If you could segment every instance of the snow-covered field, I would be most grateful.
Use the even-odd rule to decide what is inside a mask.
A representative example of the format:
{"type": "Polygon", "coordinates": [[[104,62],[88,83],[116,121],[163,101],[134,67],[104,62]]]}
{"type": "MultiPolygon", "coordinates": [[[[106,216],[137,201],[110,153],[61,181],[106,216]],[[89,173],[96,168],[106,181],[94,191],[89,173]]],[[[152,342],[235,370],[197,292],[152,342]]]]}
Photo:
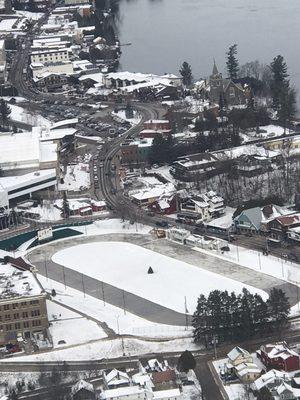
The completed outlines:
{"type": "Polygon", "coordinates": [[[120,110],[117,112],[112,112],[112,116],[116,118],[117,120],[121,121],[125,121],[130,122],[131,125],[137,125],[140,121],[141,120],[141,116],[135,111],[134,112],[133,118],[127,118],[126,115],[125,110],[120,110]]]}
{"type": "Polygon", "coordinates": [[[80,272],[84,270],[85,274],[140,296],[149,300],[180,312],[185,312],[185,295],[187,299],[187,306],[190,313],[195,310],[198,296],[202,293],[208,295],[210,291],[221,287],[230,291],[241,292],[242,288],[246,287],[253,293],[259,293],[266,299],[266,293],[260,290],[233,280],[171,258],[132,244],[121,242],[94,242],[63,249],[52,256],[53,261],[80,272]],[[148,269],[151,266],[155,274],[147,274],[148,269]]]}
{"type": "Polygon", "coordinates": [[[78,314],[50,301],[47,301],[47,308],[50,324],[50,332],[52,336],[54,347],[70,346],[71,345],[83,343],[87,343],[92,340],[100,339],[106,337],[106,335],[102,329],[97,323],[87,319],[78,314]],[[62,339],[66,343],[59,344],[62,339]]]}

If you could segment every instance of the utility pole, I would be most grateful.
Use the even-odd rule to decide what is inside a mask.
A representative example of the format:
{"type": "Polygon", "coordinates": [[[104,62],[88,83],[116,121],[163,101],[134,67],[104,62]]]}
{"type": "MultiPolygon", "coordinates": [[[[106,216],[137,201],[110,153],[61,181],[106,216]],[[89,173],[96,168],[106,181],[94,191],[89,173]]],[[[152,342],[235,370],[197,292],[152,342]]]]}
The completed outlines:
{"type": "Polygon", "coordinates": [[[47,265],[46,254],[44,254],[44,265],[46,277],[47,281],[48,281],[48,274],[47,265]]]}
{"type": "Polygon", "coordinates": [[[123,307],[124,313],[126,316],[126,311],[125,296],[125,292],[123,289],[122,293],[123,297],[123,307]]]}
{"type": "Polygon", "coordinates": [[[261,259],[260,252],[258,252],[259,264],[259,268],[261,271],[261,259]]]}
{"type": "Polygon", "coordinates": [[[188,315],[187,302],[186,295],[184,298],[185,315],[185,321],[186,325],[185,330],[188,330],[188,315]]]}

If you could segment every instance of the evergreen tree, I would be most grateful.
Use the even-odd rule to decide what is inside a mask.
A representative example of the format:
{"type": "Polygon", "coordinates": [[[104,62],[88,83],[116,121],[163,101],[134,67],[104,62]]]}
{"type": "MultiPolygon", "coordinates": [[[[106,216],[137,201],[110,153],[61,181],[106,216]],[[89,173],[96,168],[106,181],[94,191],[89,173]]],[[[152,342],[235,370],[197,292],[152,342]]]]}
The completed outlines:
{"type": "Polygon", "coordinates": [[[194,328],[194,330],[193,334],[195,342],[204,343],[207,348],[207,342],[208,320],[208,313],[207,300],[205,296],[201,294],[198,299],[197,301],[197,305],[196,310],[193,316],[192,324],[194,328]]]}
{"type": "Polygon", "coordinates": [[[187,372],[191,369],[194,369],[196,366],[196,361],[193,355],[190,351],[186,350],[179,356],[177,367],[178,371],[183,372],[187,372]]]}
{"type": "Polygon", "coordinates": [[[12,389],[9,393],[8,398],[8,400],[17,400],[18,398],[18,396],[15,390],[16,389],[12,389]]]}
{"type": "Polygon", "coordinates": [[[0,100],[0,117],[2,125],[2,127],[7,124],[9,116],[11,113],[11,109],[7,103],[2,97],[0,100]]]}
{"type": "Polygon", "coordinates": [[[226,65],[227,67],[228,77],[232,80],[233,80],[237,79],[239,68],[239,64],[236,56],[237,54],[237,44],[233,44],[235,45],[230,46],[228,52],[226,53],[227,57],[226,65]]]}
{"type": "Polygon", "coordinates": [[[67,197],[66,191],[64,191],[63,194],[63,215],[65,219],[69,218],[70,214],[70,210],[69,203],[67,197]]]}
{"type": "Polygon", "coordinates": [[[285,87],[280,94],[279,101],[278,117],[280,122],[283,124],[284,129],[284,133],[286,133],[286,129],[292,118],[293,117],[295,116],[296,112],[296,94],[295,90],[288,87],[285,87]]]}
{"type": "Polygon", "coordinates": [[[274,58],[270,66],[272,77],[270,85],[271,92],[273,105],[273,109],[277,112],[280,108],[282,93],[289,88],[289,82],[288,78],[289,76],[287,72],[287,65],[284,59],[280,54],[274,58]]]}
{"type": "Polygon", "coordinates": [[[186,86],[190,86],[193,80],[192,72],[192,68],[191,68],[190,64],[189,64],[185,61],[184,61],[179,71],[182,77],[183,84],[186,86]]]}
{"type": "Polygon", "coordinates": [[[173,148],[174,144],[173,140],[172,135],[169,135],[166,139],[160,134],[156,134],[153,140],[149,155],[149,159],[151,163],[168,163],[172,161],[173,159],[173,148]]]}
{"type": "Polygon", "coordinates": [[[282,291],[282,289],[273,288],[270,292],[268,301],[267,302],[268,306],[269,316],[273,324],[274,330],[281,334],[284,329],[288,326],[288,318],[290,311],[290,304],[285,292],[282,291]]]}

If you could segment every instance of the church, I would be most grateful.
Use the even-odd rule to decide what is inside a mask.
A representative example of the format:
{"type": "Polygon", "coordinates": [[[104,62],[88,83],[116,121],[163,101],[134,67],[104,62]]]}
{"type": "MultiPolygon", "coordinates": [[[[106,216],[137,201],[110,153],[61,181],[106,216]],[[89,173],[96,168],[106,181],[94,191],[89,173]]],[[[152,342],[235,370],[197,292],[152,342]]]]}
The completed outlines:
{"type": "Polygon", "coordinates": [[[242,105],[246,104],[247,100],[247,96],[246,91],[240,83],[235,83],[230,79],[224,79],[218,69],[214,60],[214,64],[212,74],[209,78],[209,83],[208,87],[209,93],[209,97],[210,101],[219,104],[221,96],[223,99],[225,106],[233,106],[242,105]]]}

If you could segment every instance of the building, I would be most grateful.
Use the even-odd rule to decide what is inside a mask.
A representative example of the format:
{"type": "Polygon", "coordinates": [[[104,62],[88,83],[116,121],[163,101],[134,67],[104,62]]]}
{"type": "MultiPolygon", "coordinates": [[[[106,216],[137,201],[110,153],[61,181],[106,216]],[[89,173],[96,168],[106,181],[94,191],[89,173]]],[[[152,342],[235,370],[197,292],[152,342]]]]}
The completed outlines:
{"type": "Polygon", "coordinates": [[[171,134],[171,129],[170,122],[167,120],[147,120],[149,121],[145,121],[143,125],[144,129],[139,134],[141,138],[154,138],[157,134],[161,134],[162,136],[167,137],[171,134]]]}
{"type": "Polygon", "coordinates": [[[244,363],[253,363],[253,358],[250,353],[246,350],[245,350],[240,347],[236,346],[235,348],[230,351],[227,355],[228,360],[230,364],[234,367],[244,363]]]}
{"type": "Polygon", "coordinates": [[[125,386],[127,387],[122,387],[113,389],[103,390],[100,395],[100,399],[103,400],[151,400],[153,396],[153,392],[145,388],[143,388],[139,386],[125,386]]]}
{"type": "Polygon", "coordinates": [[[170,172],[176,179],[186,181],[192,181],[200,179],[201,175],[212,176],[216,174],[221,164],[217,157],[210,153],[199,153],[183,157],[179,157],[172,165],[170,172]]]}
{"type": "Polygon", "coordinates": [[[239,378],[241,382],[245,383],[249,383],[253,382],[258,378],[260,377],[261,373],[261,368],[259,368],[256,364],[252,363],[241,363],[234,368],[236,375],[239,378]]]}
{"type": "Polygon", "coordinates": [[[68,79],[66,75],[56,73],[46,72],[40,75],[36,75],[36,76],[33,80],[40,91],[49,92],[62,88],[62,86],[66,84],[68,79]]]}
{"type": "Polygon", "coordinates": [[[72,400],[94,400],[96,399],[95,392],[94,388],[92,384],[83,380],[79,380],[76,384],[72,386],[71,391],[72,400]]]}
{"type": "Polygon", "coordinates": [[[49,326],[47,314],[46,301],[46,294],[41,289],[33,274],[28,271],[25,272],[15,268],[8,264],[1,266],[0,291],[0,344],[3,345],[10,343],[14,344],[22,342],[23,339],[31,339],[38,342],[38,337],[41,333],[44,338],[48,338],[48,333],[47,331],[49,326]]]}
{"type": "Polygon", "coordinates": [[[232,80],[223,78],[221,73],[219,73],[218,69],[215,62],[214,63],[212,73],[209,79],[208,93],[210,101],[219,104],[220,98],[224,98],[224,103],[229,106],[236,105],[241,105],[246,104],[247,98],[247,94],[245,90],[241,84],[233,82],[232,80]]]}
{"type": "Polygon", "coordinates": [[[202,221],[206,221],[210,219],[209,204],[201,198],[195,197],[191,198],[182,199],[179,204],[180,210],[181,213],[186,215],[188,217],[191,213],[197,220],[202,221]]]}
{"type": "Polygon", "coordinates": [[[120,387],[129,386],[131,383],[130,379],[127,373],[116,369],[112,369],[110,372],[104,371],[103,376],[104,384],[107,389],[114,389],[120,387]]]}
{"type": "Polygon", "coordinates": [[[0,178],[0,207],[8,208],[18,200],[21,199],[31,197],[34,192],[40,191],[46,189],[55,187],[57,182],[56,175],[56,170],[52,169],[47,170],[42,170],[29,173],[22,175],[3,177],[0,178]]]}
{"type": "Polygon", "coordinates": [[[28,170],[56,168],[57,166],[57,144],[55,144],[53,140],[45,142],[41,134],[43,128],[33,128],[31,132],[24,132],[15,134],[7,133],[2,133],[0,136],[0,148],[6,150],[0,152],[0,168],[4,171],[13,171],[14,174],[16,170],[28,170]]]}
{"type": "Polygon", "coordinates": [[[148,162],[152,144],[153,140],[152,138],[145,138],[140,140],[130,141],[125,141],[121,146],[120,150],[121,156],[121,160],[122,164],[127,165],[137,165],[144,164],[148,162]]]}
{"type": "Polygon", "coordinates": [[[0,40],[0,84],[2,84],[6,82],[6,53],[5,46],[5,42],[2,38],[2,40],[0,40]]]}
{"type": "Polygon", "coordinates": [[[48,49],[37,51],[32,51],[31,54],[31,63],[44,63],[42,64],[49,63],[69,62],[69,53],[67,48],[61,48],[57,49],[48,49]]]}
{"type": "Polygon", "coordinates": [[[267,388],[273,393],[276,389],[278,387],[284,382],[290,384],[291,382],[291,378],[289,374],[283,371],[279,371],[275,369],[272,369],[267,372],[257,379],[255,381],[252,386],[253,390],[258,391],[265,387],[267,388]]]}
{"type": "Polygon", "coordinates": [[[257,353],[258,356],[267,368],[273,368],[281,370],[288,372],[294,371],[300,369],[300,365],[299,356],[294,350],[289,349],[285,342],[280,342],[276,344],[269,344],[261,346],[259,351],[257,353]]]}

